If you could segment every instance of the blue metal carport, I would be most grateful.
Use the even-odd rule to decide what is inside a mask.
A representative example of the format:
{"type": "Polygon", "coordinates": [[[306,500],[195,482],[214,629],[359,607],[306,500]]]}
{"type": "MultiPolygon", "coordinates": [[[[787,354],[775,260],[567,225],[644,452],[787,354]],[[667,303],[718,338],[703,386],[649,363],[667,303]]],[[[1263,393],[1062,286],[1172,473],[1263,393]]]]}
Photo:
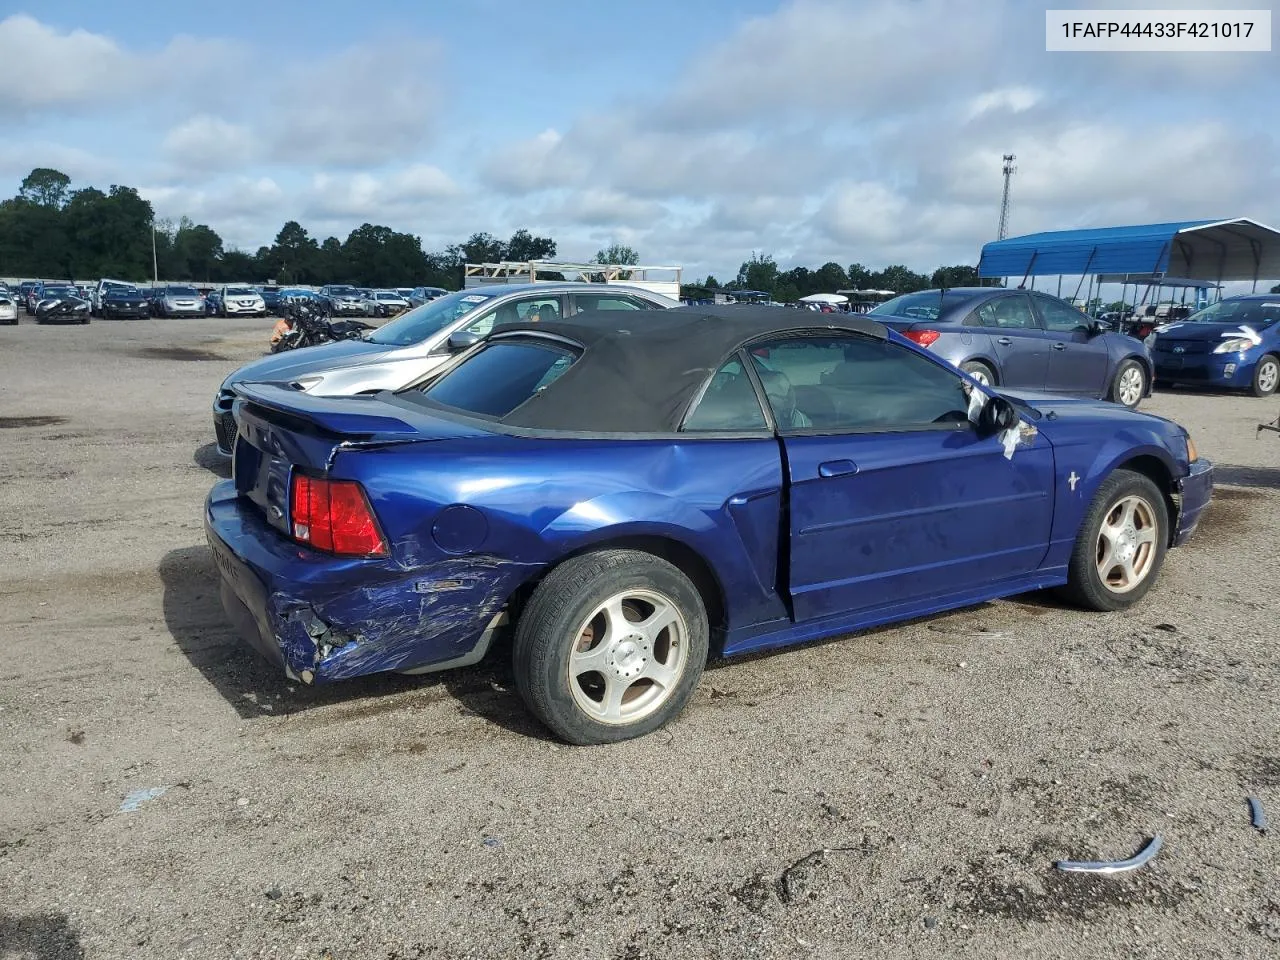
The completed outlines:
{"type": "Polygon", "coordinates": [[[1280,278],[1280,232],[1247,218],[1237,218],[1046,232],[990,242],[983,247],[979,265],[979,277],[1021,277],[1024,283],[1028,277],[1051,275],[1087,276],[1127,274],[1161,275],[1216,282],[1252,280],[1255,286],[1261,277],[1280,278]]]}

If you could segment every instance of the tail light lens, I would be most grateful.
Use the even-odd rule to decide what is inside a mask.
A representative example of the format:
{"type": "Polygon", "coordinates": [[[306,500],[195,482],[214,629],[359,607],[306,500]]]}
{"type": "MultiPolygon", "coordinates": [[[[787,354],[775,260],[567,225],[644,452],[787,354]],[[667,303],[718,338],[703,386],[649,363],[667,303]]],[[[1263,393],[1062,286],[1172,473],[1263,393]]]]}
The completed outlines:
{"type": "Polygon", "coordinates": [[[345,556],[386,556],[388,551],[384,537],[362,487],[355,481],[317,478],[295,471],[291,484],[291,521],[294,540],[322,551],[345,556]]]}
{"type": "Polygon", "coordinates": [[[904,336],[921,346],[926,348],[939,339],[940,331],[926,329],[924,330],[909,330],[904,332],[904,336]]]}

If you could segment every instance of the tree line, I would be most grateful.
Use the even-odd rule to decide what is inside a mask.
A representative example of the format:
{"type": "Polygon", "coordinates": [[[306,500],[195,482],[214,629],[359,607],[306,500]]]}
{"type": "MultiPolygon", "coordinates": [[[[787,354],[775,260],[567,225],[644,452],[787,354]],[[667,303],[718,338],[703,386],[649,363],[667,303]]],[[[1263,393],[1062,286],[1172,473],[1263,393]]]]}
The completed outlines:
{"type": "MultiPolygon", "coordinates": [[[[369,287],[420,285],[457,289],[463,285],[463,264],[550,259],[557,255],[557,241],[522,228],[504,240],[482,231],[436,252],[424,252],[419,237],[367,222],[341,240],[334,236],[319,241],[296,221],[286,221],[271,244],[251,252],[226,245],[215,229],[183,217],[179,221],[156,220],[152,205],[129,186],[111,185],[106,192],[91,186],[73,190],[69,176],[52,168],[36,168],[23,180],[16,196],[0,202],[0,276],[81,280],[107,277],[144,282],[156,275],[165,280],[217,283],[231,282],[297,284],[349,283],[369,287]]],[[[713,275],[684,285],[687,297],[719,290],[760,290],[779,302],[790,302],[813,293],[850,289],[883,289],[901,293],[933,287],[977,284],[977,269],[966,265],[941,267],[928,276],[894,264],[876,272],[858,262],[845,267],[832,261],[814,269],[801,266],[782,272],[772,256],[755,253],[723,287],[713,275]]],[[[598,251],[593,262],[634,265],[640,261],[635,249],[615,244],[598,251]]]]}
{"type": "Polygon", "coordinates": [[[723,284],[712,275],[685,285],[689,293],[711,294],[717,291],[753,291],[767,294],[775,302],[792,302],[815,293],[833,293],[839,290],[885,290],[900,294],[941,287],[978,286],[980,282],[977,269],[968,265],[941,266],[930,275],[918,273],[899,263],[875,271],[860,263],[850,264],[847,268],[835,262],[828,262],[815,269],[799,266],[786,271],[780,270],[774,258],[767,254],[753,253],[751,258],[742,264],[735,278],[723,284]]]}

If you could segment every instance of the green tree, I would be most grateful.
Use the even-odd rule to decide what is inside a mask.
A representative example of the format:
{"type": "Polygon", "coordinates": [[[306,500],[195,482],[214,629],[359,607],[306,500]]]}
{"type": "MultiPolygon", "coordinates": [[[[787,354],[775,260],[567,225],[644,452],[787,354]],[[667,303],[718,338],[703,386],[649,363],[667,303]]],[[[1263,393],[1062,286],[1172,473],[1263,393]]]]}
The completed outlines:
{"type": "Polygon", "coordinates": [[[529,230],[522,228],[516,231],[503,247],[500,259],[517,262],[525,262],[535,260],[549,260],[557,254],[557,243],[551,238],[532,235],[529,230]]]}
{"type": "Polygon", "coordinates": [[[753,252],[750,260],[746,261],[741,266],[736,279],[737,288],[765,292],[772,295],[778,280],[779,271],[776,262],[772,256],[753,252]]]}
{"type": "Polygon", "coordinates": [[[212,280],[219,261],[223,254],[223,245],[221,237],[205,224],[194,224],[184,217],[181,225],[174,238],[175,261],[185,265],[184,279],[207,282],[212,280]]]}
{"type": "Polygon", "coordinates": [[[315,278],[319,251],[319,245],[298,222],[292,220],[285,223],[277,235],[269,253],[269,271],[282,283],[309,283],[315,278]]]}
{"type": "Polygon", "coordinates": [[[708,274],[708,275],[702,285],[708,289],[713,290],[720,289],[721,286],[718,280],[712,275],[708,274]]]}
{"type": "Polygon", "coordinates": [[[808,292],[821,292],[832,293],[848,287],[849,279],[845,270],[840,264],[829,261],[817,269],[813,275],[813,281],[814,289],[808,292]]]}
{"type": "Polygon", "coordinates": [[[65,205],[70,196],[70,178],[65,174],[52,168],[35,168],[23,179],[19,192],[21,198],[42,206],[60,209],[65,205]]]}
{"type": "Polygon", "coordinates": [[[637,251],[629,246],[614,243],[596,252],[593,262],[602,264],[619,265],[639,265],[639,255],[637,251]]]}
{"type": "Polygon", "coordinates": [[[224,249],[214,269],[214,279],[223,283],[245,282],[250,283],[261,283],[267,279],[257,258],[248,252],[234,249],[224,249]]]}
{"type": "Polygon", "coordinates": [[[871,289],[870,282],[873,276],[872,271],[861,263],[853,263],[848,268],[846,273],[847,279],[851,289],[871,289]]]}
{"type": "Polygon", "coordinates": [[[388,227],[365,223],[351,233],[341,249],[355,283],[373,287],[388,287],[414,282],[425,273],[428,263],[418,237],[395,232],[388,227]]]}
{"type": "Polygon", "coordinates": [[[891,265],[880,272],[872,275],[868,280],[873,284],[872,289],[879,289],[890,290],[899,294],[929,289],[929,278],[924,275],[916,273],[903,265],[891,265]]]}
{"type": "Polygon", "coordinates": [[[952,266],[940,267],[931,275],[930,283],[933,288],[948,288],[976,286],[980,285],[980,279],[976,268],[968,265],[956,265],[952,266]]]}

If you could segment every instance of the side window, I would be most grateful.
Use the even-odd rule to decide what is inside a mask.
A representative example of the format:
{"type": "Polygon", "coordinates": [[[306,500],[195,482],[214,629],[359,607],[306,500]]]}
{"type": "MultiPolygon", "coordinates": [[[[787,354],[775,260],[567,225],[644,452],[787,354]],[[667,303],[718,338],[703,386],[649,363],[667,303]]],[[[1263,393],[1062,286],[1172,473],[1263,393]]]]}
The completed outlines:
{"type": "Polygon", "coordinates": [[[836,432],[909,430],[967,421],[968,397],[960,375],[895,344],[866,337],[796,337],[759,344],[750,349],[780,430],[826,428],[836,432]]]}
{"type": "Polygon", "coordinates": [[[527,322],[546,322],[560,319],[560,297],[544,297],[510,301],[480,315],[466,325],[465,330],[481,337],[487,336],[496,327],[508,324],[527,322]]]}
{"type": "Polygon", "coordinates": [[[631,311],[645,309],[650,306],[637,298],[619,295],[577,294],[575,298],[575,307],[578,312],[591,310],[612,311],[631,311]]]}
{"type": "Polygon", "coordinates": [[[725,432],[767,429],[767,425],[757,394],[748,376],[737,358],[724,364],[714,375],[706,391],[685,420],[681,430],[688,432],[725,432]]]}
{"type": "Polygon", "coordinates": [[[997,297],[980,305],[974,312],[980,326],[1004,329],[1036,329],[1038,326],[1027,298],[1021,295],[997,297]]]}
{"type": "Polygon", "coordinates": [[[1089,328],[1088,318],[1082,313],[1069,305],[1047,297],[1036,297],[1037,305],[1047,329],[1057,332],[1087,332],[1089,328]]]}

